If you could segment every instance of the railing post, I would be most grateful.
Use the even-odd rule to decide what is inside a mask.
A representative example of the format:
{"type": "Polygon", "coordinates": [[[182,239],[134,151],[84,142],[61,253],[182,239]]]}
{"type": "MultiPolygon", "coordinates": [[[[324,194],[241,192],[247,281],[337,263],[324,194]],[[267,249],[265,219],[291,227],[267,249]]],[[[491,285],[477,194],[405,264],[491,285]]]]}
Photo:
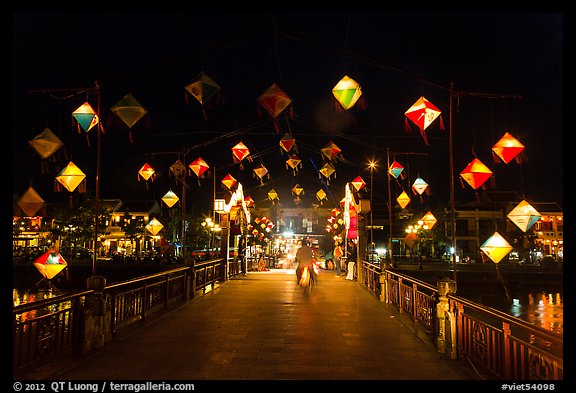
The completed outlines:
{"type": "MultiPolygon", "coordinates": [[[[439,297],[439,301],[436,307],[436,314],[438,326],[438,335],[436,339],[437,350],[442,353],[446,353],[446,344],[447,334],[451,334],[450,332],[446,332],[445,319],[449,312],[449,304],[447,295],[449,292],[454,293],[456,292],[456,281],[447,278],[445,278],[437,282],[437,285],[439,297]]],[[[450,325],[454,325],[454,321],[450,320],[450,325]]],[[[451,345],[454,345],[453,341],[451,345]]]]}
{"type": "Polygon", "coordinates": [[[388,290],[388,274],[386,270],[384,269],[385,270],[381,270],[379,279],[380,283],[380,291],[381,289],[380,297],[380,301],[382,301],[386,303],[390,303],[389,299],[388,290]]]}
{"type": "Polygon", "coordinates": [[[502,345],[503,355],[503,360],[502,364],[503,370],[502,369],[503,375],[503,379],[508,380],[512,380],[512,363],[510,346],[511,344],[510,335],[511,337],[511,331],[509,323],[502,322],[503,341],[502,345]]]}

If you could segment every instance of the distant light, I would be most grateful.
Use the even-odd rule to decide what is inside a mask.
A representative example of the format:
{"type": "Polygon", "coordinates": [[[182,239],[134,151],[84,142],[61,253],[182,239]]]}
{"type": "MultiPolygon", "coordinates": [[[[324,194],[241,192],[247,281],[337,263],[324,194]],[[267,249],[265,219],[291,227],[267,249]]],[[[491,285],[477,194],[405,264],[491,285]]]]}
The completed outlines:
{"type": "Polygon", "coordinates": [[[290,237],[294,235],[295,234],[291,231],[286,231],[281,234],[285,237],[290,237]]]}
{"type": "Polygon", "coordinates": [[[520,303],[519,299],[515,299],[517,298],[513,299],[513,306],[519,306],[520,304],[520,303]]]}

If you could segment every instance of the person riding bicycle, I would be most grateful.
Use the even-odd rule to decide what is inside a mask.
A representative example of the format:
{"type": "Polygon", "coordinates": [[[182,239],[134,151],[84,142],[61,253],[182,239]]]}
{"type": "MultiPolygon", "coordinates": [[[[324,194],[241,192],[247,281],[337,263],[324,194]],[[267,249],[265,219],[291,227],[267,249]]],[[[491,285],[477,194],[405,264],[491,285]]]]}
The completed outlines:
{"type": "Polygon", "coordinates": [[[311,276],[315,278],[314,263],[315,265],[314,251],[311,247],[311,242],[308,238],[302,241],[302,246],[298,250],[295,257],[295,260],[298,264],[296,270],[297,279],[297,283],[300,283],[303,267],[307,266],[311,276]]]}

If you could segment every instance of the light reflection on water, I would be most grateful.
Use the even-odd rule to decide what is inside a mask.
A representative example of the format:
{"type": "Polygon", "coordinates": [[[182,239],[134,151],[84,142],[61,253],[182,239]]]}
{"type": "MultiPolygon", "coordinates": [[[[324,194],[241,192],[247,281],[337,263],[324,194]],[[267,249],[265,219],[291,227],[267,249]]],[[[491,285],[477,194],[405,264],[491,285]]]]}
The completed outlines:
{"type": "Polygon", "coordinates": [[[563,334],[563,309],[562,294],[558,292],[554,293],[550,293],[543,291],[531,293],[514,299],[508,311],[511,315],[556,333],[563,334]]]}

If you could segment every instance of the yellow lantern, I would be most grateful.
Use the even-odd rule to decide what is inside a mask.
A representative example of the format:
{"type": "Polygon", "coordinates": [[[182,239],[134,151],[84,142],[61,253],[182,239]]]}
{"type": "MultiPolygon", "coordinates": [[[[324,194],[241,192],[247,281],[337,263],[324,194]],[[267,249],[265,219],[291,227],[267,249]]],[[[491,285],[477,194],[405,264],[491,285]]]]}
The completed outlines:
{"type": "Polygon", "coordinates": [[[507,218],[509,219],[520,229],[525,232],[529,229],[540,219],[541,215],[535,208],[530,205],[527,201],[523,200],[513,209],[508,213],[507,218]]]}
{"type": "Polygon", "coordinates": [[[400,206],[404,209],[410,202],[411,200],[407,193],[404,191],[397,197],[397,201],[400,206]]]}
{"type": "Polygon", "coordinates": [[[73,192],[78,186],[84,180],[86,176],[71,160],[66,167],[56,176],[56,180],[70,192],[73,192]]]}
{"type": "Polygon", "coordinates": [[[164,227],[157,219],[153,218],[146,226],[146,229],[153,235],[157,235],[158,232],[164,227]]]}
{"type": "Polygon", "coordinates": [[[480,248],[494,263],[498,264],[504,257],[508,255],[513,248],[498,232],[496,232],[489,238],[488,238],[480,248]]]}
{"type": "Polygon", "coordinates": [[[333,95],[343,108],[347,110],[353,107],[359,99],[362,94],[361,88],[359,84],[353,79],[345,75],[334,87],[332,90],[333,95]]]}
{"type": "Polygon", "coordinates": [[[178,196],[172,191],[170,189],[162,198],[162,199],[167,206],[171,208],[172,207],[176,204],[179,200],[178,196]]]}

